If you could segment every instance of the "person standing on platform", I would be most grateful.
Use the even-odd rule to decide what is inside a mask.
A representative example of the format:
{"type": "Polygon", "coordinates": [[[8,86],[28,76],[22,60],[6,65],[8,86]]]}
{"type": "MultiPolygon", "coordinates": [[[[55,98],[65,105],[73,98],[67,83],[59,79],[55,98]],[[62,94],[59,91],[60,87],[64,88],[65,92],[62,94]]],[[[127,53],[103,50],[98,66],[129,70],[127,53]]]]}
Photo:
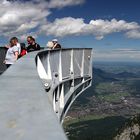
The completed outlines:
{"type": "Polygon", "coordinates": [[[32,36],[28,36],[27,39],[27,41],[29,45],[27,48],[27,52],[30,52],[40,50],[40,45],[36,43],[34,38],[32,36]]]}
{"type": "Polygon", "coordinates": [[[20,55],[21,51],[21,46],[19,42],[18,43],[18,38],[17,37],[13,37],[12,40],[15,40],[15,43],[18,48],[18,52],[20,55]]]}
{"type": "MultiPolygon", "coordinates": [[[[18,52],[20,55],[21,51],[21,46],[19,42],[18,43],[18,38],[16,37],[12,37],[11,40],[14,40],[15,44],[16,45],[18,49],[18,52]]],[[[4,46],[8,49],[10,48],[10,45],[8,45],[4,46]]]]}
{"type": "Polygon", "coordinates": [[[61,49],[61,45],[59,44],[57,39],[54,39],[52,40],[53,44],[53,48],[51,49],[61,49]]]}
{"type": "Polygon", "coordinates": [[[17,43],[14,38],[11,38],[10,41],[10,45],[7,51],[6,56],[4,62],[5,63],[7,68],[11,65],[15,63],[17,61],[19,53],[19,48],[17,47],[17,43]]]}

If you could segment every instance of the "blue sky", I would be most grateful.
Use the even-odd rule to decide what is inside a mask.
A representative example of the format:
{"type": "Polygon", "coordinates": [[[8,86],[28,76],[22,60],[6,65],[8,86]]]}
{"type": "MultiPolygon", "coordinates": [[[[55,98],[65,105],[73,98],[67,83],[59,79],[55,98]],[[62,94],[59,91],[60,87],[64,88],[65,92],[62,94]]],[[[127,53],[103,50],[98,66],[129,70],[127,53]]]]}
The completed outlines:
{"type": "Polygon", "coordinates": [[[115,1],[111,0],[48,0],[17,0],[13,1],[9,0],[2,0],[0,3],[0,44],[3,45],[7,43],[9,38],[13,36],[18,36],[21,42],[26,41],[26,36],[31,35],[35,36],[37,41],[41,46],[45,46],[48,41],[54,39],[52,38],[57,38],[64,48],[77,47],[81,48],[88,47],[92,47],[94,50],[94,60],[101,61],[99,60],[110,61],[140,61],[140,15],[139,17],[140,9],[140,0],[119,0],[115,1]]]}
{"type": "Polygon", "coordinates": [[[60,16],[63,17],[69,16],[76,17],[76,18],[81,17],[85,19],[87,21],[89,21],[94,18],[95,19],[110,19],[114,18],[127,20],[130,21],[134,20],[138,21],[139,15],[140,1],[138,0],[119,0],[115,1],[111,0],[86,0],[84,4],[76,6],[68,7],[64,8],[59,11],[60,10],[53,10],[55,11],[54,15],[55,15],[53,19],[60,16]]]}

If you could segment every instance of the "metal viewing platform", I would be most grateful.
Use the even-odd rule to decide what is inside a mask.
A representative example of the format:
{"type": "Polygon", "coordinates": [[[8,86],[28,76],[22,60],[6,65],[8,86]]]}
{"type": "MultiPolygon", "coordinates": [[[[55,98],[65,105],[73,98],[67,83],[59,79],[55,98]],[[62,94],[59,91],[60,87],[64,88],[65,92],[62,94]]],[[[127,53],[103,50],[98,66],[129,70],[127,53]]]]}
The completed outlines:
{"type": "Polygon", "coordinates": [[[71,105],[78,96],[86,89],[91,85],[92,77],[92,49],[63,49],[59,50],[45,50],[36,52],[32,52],[28,54],[20,59],[0,76],[0,138],[3,140],[60,140],[65,140],[67,139],[62,128],[60,124],[63,120],[67,112],[71,105]]]}

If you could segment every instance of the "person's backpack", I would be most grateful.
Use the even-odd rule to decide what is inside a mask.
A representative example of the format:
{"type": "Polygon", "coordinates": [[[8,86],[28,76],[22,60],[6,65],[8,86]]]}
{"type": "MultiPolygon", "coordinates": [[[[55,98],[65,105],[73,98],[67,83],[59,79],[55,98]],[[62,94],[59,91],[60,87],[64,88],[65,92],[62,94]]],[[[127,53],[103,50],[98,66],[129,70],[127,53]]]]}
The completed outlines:
{"type": "Polygon", "coordinates": [[[21,51],[19,55],[19,58],[27,54],[27,51],[25,43],[20,43],[21,51]]]}

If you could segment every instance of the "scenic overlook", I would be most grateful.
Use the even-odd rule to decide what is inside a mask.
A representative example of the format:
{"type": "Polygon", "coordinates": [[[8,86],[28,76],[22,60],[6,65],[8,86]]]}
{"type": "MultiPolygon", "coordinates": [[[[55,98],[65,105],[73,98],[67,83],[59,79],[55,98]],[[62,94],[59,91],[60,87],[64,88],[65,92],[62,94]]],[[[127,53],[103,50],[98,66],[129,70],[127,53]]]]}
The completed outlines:
{"type": "Polygon", "coordinates": [[[76,140],[84,139],[87,140],[123,140],[132,139],[139,140],[140,138],[139,132],[140,118],[139,114],[140,112],[140,81],[140,77],[139,73],[140,67],[140,63],[116,62],[95,62],[93,69],[93,81],[92,86],[79,97],[72,106],[65,119],[64,127],[65,131],[68,135],[69,139],[76,140]]]}
{"type": "Polygon", "coordinates": [[[93,140],[140,140],[140,15],[140,0],[119,0],[115,1],[111,0],[1,0],[0,3],[0,140],[93,140]]]}

